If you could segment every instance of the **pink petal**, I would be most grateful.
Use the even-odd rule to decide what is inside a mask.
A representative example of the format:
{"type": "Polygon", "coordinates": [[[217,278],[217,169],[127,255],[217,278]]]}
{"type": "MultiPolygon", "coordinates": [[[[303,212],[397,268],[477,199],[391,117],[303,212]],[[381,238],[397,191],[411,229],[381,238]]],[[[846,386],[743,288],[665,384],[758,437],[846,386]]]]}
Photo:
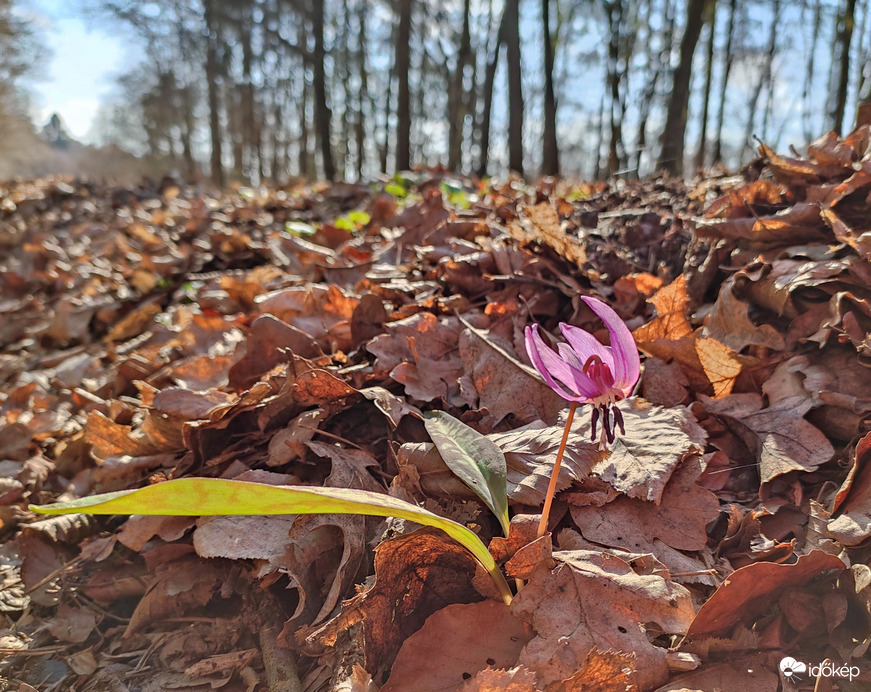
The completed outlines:
{"type": "Polygon", "coordinates": [[[640,376],[640,359],[636,345],[631,333],[626,325],[612,308],[598,299],[588,296],[582,296],[582,299],[597,316],[602,319],[609,332],[611,341],[611,352],[613,356],[615,388],[622,390],[624,395],[628,395],[640,376]]]}
{"type": "MultiPolygon", "coordinates": [[[[587,361],[581,362],[578,356],[569,344],[561,342],[557,344],[558,351],[561,358],[570,366],[574,380],[574,387],[576,391],[587,396],[592,399],[607,393],[607,389],[603,387],[584,371],[584,366],[587,361]]],[[[613,384],[612,381],[606,384],[613,384]]]]}
{"type": "Polygon", "coordinates": [[[571,401],[583,402],[587,400],[587,396],[567,392],[555,381],[554,376],[558,378],[569,387],[576,381],[572,369],[568,364],[559,358],[555,352],[546,345],[538,332],[538,325],[533,325],[525,329],[525,343],[527,352],[535,368],[542,376],[550,387],[560,396],[565,399],[571,401]]]}
{"type": "Polygon", "coordinates": [[[600,343],[593,335],[579,327],[564,323],[560,323],[559,327],[563,335],[571,346],[581,363],[581,369],[591,356],[595,355],[601,358],[602,362],[608,365],[613,373],[614,367],[614,360],[611,349],[600,343]]]}

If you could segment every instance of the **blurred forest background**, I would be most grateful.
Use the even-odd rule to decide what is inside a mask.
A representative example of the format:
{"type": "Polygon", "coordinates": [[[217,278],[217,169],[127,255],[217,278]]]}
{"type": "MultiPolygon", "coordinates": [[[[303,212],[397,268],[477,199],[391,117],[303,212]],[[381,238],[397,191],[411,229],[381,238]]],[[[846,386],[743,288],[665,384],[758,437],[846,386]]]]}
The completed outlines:
{"type": "Polygon", "coordinates": [[[45,54],[38,23],[30,16],[26,0],[0,0],[0,177],[76,172],[105,177],[166,173],[219,184],[283,182],[294,177],[363,180],[420,166],[442,165],[453,171],[484,176],[514,170],[528,177],[557,174],[589,179],[666,172],[683,176],[719,164],[732,168],[752,157],[755,136],[775,147],[803,146],[827,130],[849,131],[871,93],[871,31],[868,0],[311,0],[88,0],[70,5],[99,30],[115,32],[137,47],[137,63],[116,74],[117,86],[102,106],[87,147],[65,134],[62,118],[35,123],[27,94],[45,54]]]}

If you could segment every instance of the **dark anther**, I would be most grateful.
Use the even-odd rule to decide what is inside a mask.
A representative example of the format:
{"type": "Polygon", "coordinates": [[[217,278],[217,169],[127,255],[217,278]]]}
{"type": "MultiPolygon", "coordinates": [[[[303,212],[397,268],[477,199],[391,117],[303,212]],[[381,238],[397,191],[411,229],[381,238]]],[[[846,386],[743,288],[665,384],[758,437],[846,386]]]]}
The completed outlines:
{"type": "Polygon", "coordinates": [[[622,412],[614,405],[613,410],[615,425],[619,425],[620,430],[621,434],[625,436],[625,430],[623,417],[622,412]]]}
{"type": "Polygon", "coordinates": [[[596,441],[596,435],[597,425],[600,413],[598,408],[594,408],[592,414],[592,428],[591,441],[596,441]]]}
{"type": "Polygon", "coordinates": [[[607,438],[609,444],[614,442],[614,435],[610,419],[610,409],[606,406],[602,406],[603,421],[603,425],[607,438]]]}

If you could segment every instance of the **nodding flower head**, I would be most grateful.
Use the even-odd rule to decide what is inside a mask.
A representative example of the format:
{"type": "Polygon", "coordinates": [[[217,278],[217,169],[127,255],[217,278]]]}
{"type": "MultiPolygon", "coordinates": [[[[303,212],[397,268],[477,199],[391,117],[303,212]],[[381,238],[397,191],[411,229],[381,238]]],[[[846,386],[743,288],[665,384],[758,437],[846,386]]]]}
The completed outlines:
{"type": "Polygon", "coordinates": [[[640,375],[640,359],[635,342],[628,328],[613,309],[598,299],[585,296],[581,298],[603,322],[609,331],[611,346],[602,345],[591,333],[577,327],[560,322],[559,327],[566,341],[557,345],[558,353],[547,346],[539,334],[537,324],[525,329],[525,345],[532,363],[550,387],[564,399],[578,403],[588,403],[594,406],[592,417],[592,440],[596,439],[596,427],[601,414],[603,424],[602,441],[614,442],[614,430],[619,425],[621,433],[625,434],[622,414],[614,404],[630,394],[640,375]]]}

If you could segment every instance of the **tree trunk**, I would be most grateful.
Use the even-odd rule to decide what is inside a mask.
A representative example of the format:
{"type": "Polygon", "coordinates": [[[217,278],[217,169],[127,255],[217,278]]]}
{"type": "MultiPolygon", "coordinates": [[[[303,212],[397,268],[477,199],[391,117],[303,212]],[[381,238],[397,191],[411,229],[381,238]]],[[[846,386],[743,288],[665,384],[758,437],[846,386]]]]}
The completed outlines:
{"type": "Polygon", "coordinates": [[[464,124],[467,111],[464,85],[465,71],[471,60],[471,35],[470,28],[471,0],[464,0],[463,13],[463,23],[457,55],[456,64],[449,89],[449,108],[448,167],[450,171],[458,171],[462,165],[462,151],[464,124]]]}
{"type": "Polygon", "coordinates": [[[681,41],[679,63],[674,72],[671,98],[669,102],[660,155],[657,168],[672,175],[679,176],[683,174],[684,140],[686,128],[693,57],[700,35],[703,19],[705,0],[687,0],[685,30],[681,41]]]}
{"type": "Polygon", "coordinates": [[[559,176],[559,154],[556,130],[556,117],[557,107],[553,80],[555,43],[550,30],[550,0],[541,0],[542,25],[544,40],[544,69],[545,73],[544,96],[544,116],[542,174],[548,176],[559,176]]]}
{"type": "Polygon", "coordinates": [[[519,18],[519,0],[506,0],[504,11],[506,55],[507,61],[509,107],[508,124],[509,169],[522,176],[524,172],[523,161],[523,112],[524,104],[522,92],[521,54],[520,41],[519,18]]]}
{"type": "Polygon", "coordinates": [[[769,29],[769,35],[764,64],[758,80],[750,99],[748,110],[748,119],[745,134],[745,148],[749,147],[754,133],[755,117],[763,87],[769,83],[772,77],[772,68],[777,49],[777,32],[779,28],[780,0],[774,0],[773,11],[769,29]]]}
{"type": "MultiPolygon", "coordinates": [[[[636,173],[640,176],[642,157],[647,145],[647,126],[657,86],[666,66],[666,56],[672,44],[675,20],[673,0],[667,0],[664,5],[662,15],[663,28],[661,45],[654,63],[651,37],[648,37],[648,76],[641,101],[636,147],[637,151],[635,165],[636,173]],[[654,69],[650,69],[650,65],[655,65],[654,69]]],[[[653,2],[648,5],[652,13],[653,2]]],[[[648,21],[648,25],[652,24],[648,21]]]]}
{"type": "Polygon", "coordinates": [[[314,38],[314,51],[312,56],[313,66],[313,85],[315,101],[315,125],[320,145],[324,175],[327,180],[333,181],[336,174],[331,145],[332,114],[327,101],[325,65],[326,55],[324,44],[324,4],[319,0],[312,0],[311,5],[312,26],[314,38]]]}
{"type": "Polygon", "coordinates": [[[622,115],[620,87],[623,76],[620,71],[620,48],[621,38],[620,33],[623,26],[623,0],[614,0],[605,4],[609,33],[607,67],[607,78],[610,106],[610,129],[608,163],[608,174],[613,175],[620,169],[624,151],[622,139],[622,115]]]}
{"type": "Polygon", "coordinates": [[[695,167],[700,170],[704,168],[706,158],[707,138],[710,99],[712,86],[716,17],[716,0],[710,0],[707,9],[706,18],[709,28],[707,40],[705,83],[700,128],[699,144],[696,156],[695,167]]]}
{"type": "Polygon", "coordinates": [[[411,153],[410,149],[411,129],[410,64],[410,52],[413,0],[397,0],[398,28],[396,35],[395,56],[395,67],[398,81],[397,104],[397,129],[395,170],[399,171],[411,169],[411,153]]]}
{"type": "Polygon", "coordinates": [[[492,107],[495,77],[499,55],[505,32],[505,17],[504,12],[497,32],[495,48],[492,55],[486,66],[482,97],[483,101],[483,107],[480,126],[480,158],[477,173],[482,179],[487,173],[488,165],[492,107]]]}
{"type": "Polygon", "coordinates": [[[849,53],[855,21],[856,0],[845,0],[844,10],[839,14],[838,29],[838,40],[840,51],[839,68],[837,88],[832,116],[832,129],[840,135],[846,106],[847,93],[849,74],[849,53]]]}
{"type": "Polygon", "coordinates": [[[811,112],[813,107],[812,94],[815,72],[815,56],[822,23],[822,8],[820,0],[815,0],[813,10],[813,21],[811,33],[811,43],[807,54],[807,58],[802,97],[802,120],[805,139],[809,142],[814,138],[814,133],[811,122],[811,112]]]}
{"type": "Polygon", "coordinates": [[[359,110],[355,124],[356,156],[356,171],[358,181],[362,179],[364,174],[365,154],[365,137],[366,133],[365,122],[365,105],[369,94],[368,71],[366,57],[368,48],[367,31],[367,13],[368,3],[364,1],[358,3],[357,18],[359,34],[357,56],[357,67],[360,78],[359,110]]]}
{"type": "Polygon", "coordinates": [[[222,161],[222,138],[220,124],[217,46],[220,39],[220,34],[214,11],[214,0],[204,0],[204,20],[208,34],[206,56],[206,79],[208,83],[208,97],[210,140],[211,145],[210,164],[212,182],[219,187],[223,187],[225,182],[222,161]]]}
{"type": "Polygon", "coordinates": [[[724,117],[729,77],[734,59],[732,52],[732,48],[737,0],[731,0],[729,11],[729,19],[727,33],[727,41],[724,52],[724,60],[723,73],[720,91],[719,106],[716,133],[713,154],[713,163],[722,163],[722,134],[724,123],[724,117]]]}

